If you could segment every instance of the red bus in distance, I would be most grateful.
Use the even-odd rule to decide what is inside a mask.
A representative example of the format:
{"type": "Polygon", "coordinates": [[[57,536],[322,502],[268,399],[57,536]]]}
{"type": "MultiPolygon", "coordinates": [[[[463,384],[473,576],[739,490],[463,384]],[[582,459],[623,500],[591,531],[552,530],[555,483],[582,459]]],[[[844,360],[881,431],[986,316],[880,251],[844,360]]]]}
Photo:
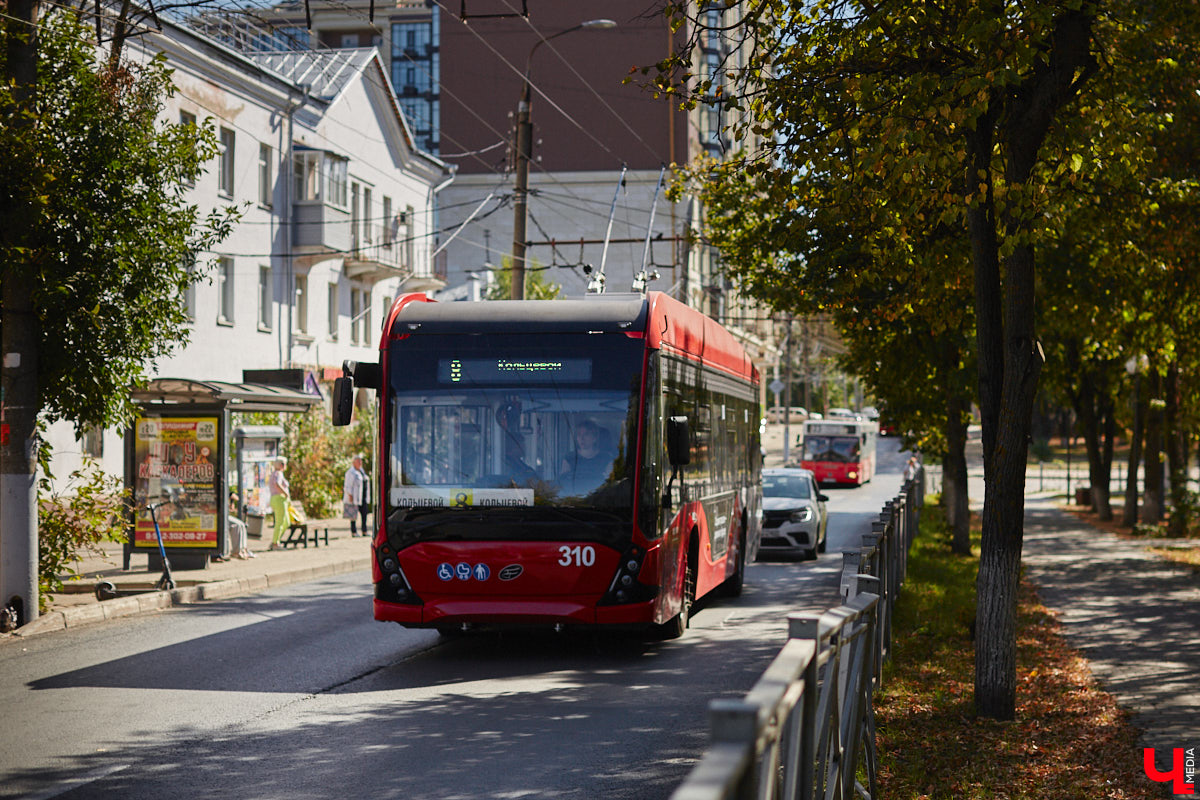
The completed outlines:
{"type": "Polygon", "coordinates": [[[682,635],[694,600],[716,590],[740,594],[746,562],[758,552],[761,501],[758,372],[734,337],[711,319],[661,293],[599,296],[567,300],[433,303],[420,294],[396,299],[382,333],[379,364],[348,364],[335,389],[335,425],[349,422],[353,386],[376,388],[380,412],[378,520],[373,543],[374,618],[447,633],[491,625],[601,626],[652,629],[667,637],[682,635]]]}
{"type": "Polygon", "coordinates": [[[832,418],[823,420],[809,420],[803,423],[801,466],[812,471],[821,485],[833,484],[857,486],[872,480],[876,470],[876,455],[878,431],[878,422],[866,420],[832,418]]]}

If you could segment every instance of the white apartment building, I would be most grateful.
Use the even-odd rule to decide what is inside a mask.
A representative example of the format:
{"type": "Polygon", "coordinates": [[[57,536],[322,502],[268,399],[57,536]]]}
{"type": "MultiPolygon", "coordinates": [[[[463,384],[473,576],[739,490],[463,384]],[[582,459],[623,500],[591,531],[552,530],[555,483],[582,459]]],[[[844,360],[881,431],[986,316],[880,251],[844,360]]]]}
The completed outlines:
{"type": "MultiPolygon", "coordinates": [[[[220,140],[221,152],[188,193],[202,211],[235,204],[244,214],[231,235],[214,252],[198,254],[196,263],[213,265],[185,298],[193,324],[189,343],[156,366],[155,376],[242,383],[244,370],[302,369],[321,382],[338,373],[343,359],[370,361],[377,357],[379,331],[393,298],[402,293],[442,288],[432,269],[435,194],[449,182],[453,172],[442,161],[417,149],[379,55],[374,48],[277,53],[242,54],[186,28],[164,23],[163,31],[128,40],[128,55],[137,60],[165,52],[178,90],[164,108],[163,122],[212,123],[220,140]]],[[[56,425],[50,433],[55,453],[53,472],[61,481],[87,457],[99,458],[107,472],[122,473],[124,430],[94,431],[79,441],[70,425],[56,425]]]]}

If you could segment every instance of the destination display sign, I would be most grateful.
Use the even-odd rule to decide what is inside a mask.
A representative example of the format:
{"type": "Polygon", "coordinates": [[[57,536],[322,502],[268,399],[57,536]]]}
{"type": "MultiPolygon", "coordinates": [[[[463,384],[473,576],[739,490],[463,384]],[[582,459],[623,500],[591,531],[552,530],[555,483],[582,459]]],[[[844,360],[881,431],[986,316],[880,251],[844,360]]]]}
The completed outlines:
{"type": "Polygon", "coordinates": [[[528,359],[496,357],[490,358],[456,359],[440,359],[438,363],[438,382],[442,384],[478,384],[493,385],[537,383],[590,383],[592,375],[592,360],[588,358],[532,358],[528,359]]]}
{"type": "Polygon", "coordinates": [[[502,489],[409,487],[391,488],[389,498],[391,505],[397,507],[428,508],[516,507],[521,506],[532,506],[534,502],[534,490],[530,488],[520,488],[502,489]]]}

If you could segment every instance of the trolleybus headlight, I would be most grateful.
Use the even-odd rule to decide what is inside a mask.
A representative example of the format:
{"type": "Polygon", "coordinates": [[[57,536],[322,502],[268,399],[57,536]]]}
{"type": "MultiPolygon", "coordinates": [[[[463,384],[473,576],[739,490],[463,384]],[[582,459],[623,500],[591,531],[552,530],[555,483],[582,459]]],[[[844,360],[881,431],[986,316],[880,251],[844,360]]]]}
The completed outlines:
{"type": "Polygon", "coordinates": [[[377,599],[389,602],[421,605],[422,601],[412,590],[407,581],[392,549],[385,544],[380,546],[377,551],[377,563],[382,573],[380,580],[375,584],[375,595],[377,599]]]}
{"type": "Polygon", "coordinates": [[[634,546],[627,551],[614,576],[613,581],[601,604],[621,604],[635,602],[643,602],[653,598],[657,592],[655,588],[638,582],[637,577],[641,570],[647,552],[642,548],[634,546]]]}

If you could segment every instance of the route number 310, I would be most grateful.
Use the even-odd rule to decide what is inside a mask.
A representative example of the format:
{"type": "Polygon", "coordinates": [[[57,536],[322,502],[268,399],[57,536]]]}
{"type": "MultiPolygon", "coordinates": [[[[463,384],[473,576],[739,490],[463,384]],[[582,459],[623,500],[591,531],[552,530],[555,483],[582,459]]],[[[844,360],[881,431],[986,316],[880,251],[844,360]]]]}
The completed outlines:
{"type": "Polygon", "coordinates": [[[578,545],[572,546],[564,545],[559,547],[560,558],[557,563],[561,566],[568,567],[572,566],[579,567],[590,567],[594,565],[595,561],[595,550],[591,545],[583,546],[578,545]]]}

